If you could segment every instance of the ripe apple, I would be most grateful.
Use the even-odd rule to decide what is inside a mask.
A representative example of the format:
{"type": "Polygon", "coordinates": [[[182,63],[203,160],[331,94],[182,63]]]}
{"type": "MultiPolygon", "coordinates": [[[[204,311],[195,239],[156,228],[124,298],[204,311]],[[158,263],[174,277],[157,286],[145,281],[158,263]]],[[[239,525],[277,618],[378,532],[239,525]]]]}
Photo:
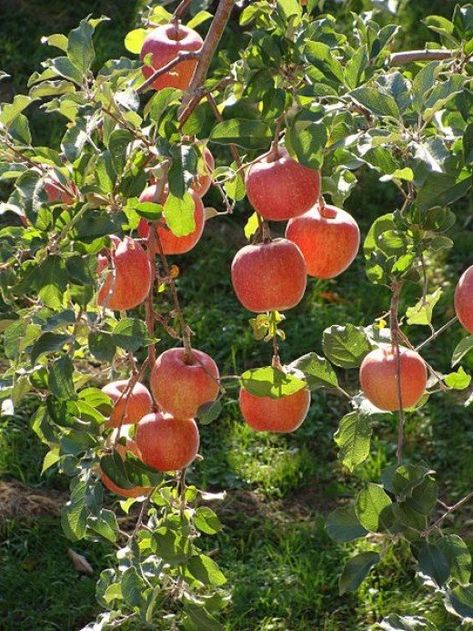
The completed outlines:
{"type": "MultiPolygon", "coordinates": [[[[144,62],[147,55],[152,54],[148,65],[143,65],[142,70],[143,75],[147,79],[157,70],[163,67],[176,58],[180,52],[191,51],[200,51],[203,41],[199,34],[194,30],[183,25],[171,23],[159,26],[150,32],[145,39],[140,54],[140,59],[144,62]]],[[[158,90],[168,87],[185,90],[189,87],[198,59],[191,59],[180,62],[169,71],[158,77],[152,84],[153,89],[158,90]]]]}
{"type": "Polygon", "coordinates": [[[66,205],[70,205],[74,204],[79,193],[77,187],[72,181],[68,183],[66,187],[70,192],[68,192],[60,185],[59,181],[54,173],[46,177],[44,183],[44,188],[49,203],[55,203],[60,202],[66,205]]]}
{"type": "Polygon", "coordinates": [[[247,424],[255,430],[260,431],[268,431],[280,433],[288,433],[296,430],[302,424],[306,417],[310,404],[310,393],[308,389],[304,388],[292,394],[275,399],[264,396],[255,396],[243,388],[240,388],[239,402],[241,413],[247,424]]]}
{"type": "MultiPolygon", "coordinates": [[[[400,410],[398,391],[397,368],[397,359],[395,350],[389,345],[384,345],[367,354],[360,367],[360,379],[361,387],[366,397],[370,402],[381,410],[391,411],[400,410]]],[[[400,367],[402,408],[409,408],[415,406],[425,392],[427,380],[427,370],[425,362],[417,352],[406,348],[400,348],[400,367]]]]}
{"type": "Polygon", "coordinates": [[[270,152],[262,156],[260,160],[251,166],[247,173],[245,181],[248,199],[257,212],[264,218],[268,220],[283,221],[296,217],[306,212],[318,201],[320,193],[320,173],[303,165],[290,157],[286,150],[281,147],[278,158],[270,152]]]}
{"type": "MultiPolygon", "coordinates": [[[[123,497],[132,497],[134,498],[146,495],[151,491],[151,488],[138,486],[127,489],[118,486],[102,471],[100,471],[100,478],[103,484],[112,492],[123,497]]],[[[123,460],[125,459],[127,450],[129,451],[139,458],[141,459],[141,454],[135,441],[128,439],[126,445],[118,444],[116,450],[123,460]]]]}
{"type": "Polygon", "coordinates": [[[135,307],[143,302],[149,293],[151,286],[151,267],[146,253],[138,242],[127,236],[122,240],[112,236],[113,247],[110,252],[110,259],[99,254],[97,267],[99,275],[108,269],[102,285],[98,293],[97,301],[99,305],[114,310],[127,310],[135,307]]]}
{"type": "Polygon", "coordinates": [[[360,232],[356,221],[345,211],[334,206],[325,205],[323,209],[315,206],[304,214],[289,221],[286,228],[285,237],[297,244],[303,255],[306,263],[308,275],[321,279],[326,279],[336,277],[348,268],[356,256],[360,243],[360,232]]]}
{"type": "Polygon", "coordinates": [[[123,394],[128,386],[129,380],[118,380],[105,385],[101,390],[111,398],[114,404],[110,418],[107,424],[108,427],[118,427],[122,425],[136,423],[144,416],[152,411],[152,398],[147,388],[139,382],[135,383],[131,391],[125,397],[123,394]]]}
{"type": "Polygon", "coordinates": [[[194,191],[201,197],[202,197],[206,194],[210,187],[212,182],[211,173],[215,167],[215,163],[213,155],[206,146],[203,152],[204,170],[203,172],[197,175],[191,186],[194,191]]]}
{"type": "Polygon", "coordinates": [[[162,413],[153,413],[146,415],[137,425],[136,442],[140,451],[143,462],[156,470],[163,472],[180,470],[191,464],[197,455],[199,447],[199,431],[194,419],[178,419],[168,414],[162,413]]]}
{"type": "MultiPolygon", "coordinates": [[[[173,234],[167,225],[164,216],[157,224],[157,232],[165,255],[173,255],[186,253],[192,249],[200,239],[203,234],[205,214],[204,207],[200,197],[195,191],[189,190],[194,202],[194,213],[195,227],[194,231],[187,235],[179,237],[173,234]]],[[[157,189],[161,187],[155,184],[147,187],[141,194],[139,198],[141,202],[152,202],[164,204],[166,200],[168,193],[166,189],[158,200],[157,189]]],[[[147,238],[149,234],[149,222],[142,218],[138,226],[138,233],[140,237],[147,238]]]]}
{"type": "Polygon", "coordinates": [[[192,348],[192,356],[188,357],[184,348],[172,348],[162,353],[157,359],[151,373],[150,380],[150,388],[156,403],[164,410],[179,419],[193,418],[201,406],[216,399],[219,392],[219,370],[213,359],[205,353],[192,348]]]}
{"type": "Polygon", "coordinates": [[[455,297],[454,301],[456,314],[461,324],[469,333],[473,333],[473,264],[464,272],[458,282],[455,292],[455,297]]]}
{"type": "Polygon", "coordinates": [[[292,308],[299,303],[304,294],[306,286],[306,265],[302,254],[297,245],[286,239],[276,239],[268,243],[248,245],[239,250],[232,261],[231,276],[234,290],[238,299],[245,308],[254,312],[263,312],[275,310],[282,311],[292,308]]]}

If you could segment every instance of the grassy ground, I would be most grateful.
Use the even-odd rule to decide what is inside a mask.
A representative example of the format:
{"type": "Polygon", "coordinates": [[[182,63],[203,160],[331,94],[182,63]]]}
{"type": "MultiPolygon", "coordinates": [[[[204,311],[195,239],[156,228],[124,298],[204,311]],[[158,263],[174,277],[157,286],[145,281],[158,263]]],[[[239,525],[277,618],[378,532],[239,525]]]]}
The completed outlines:
{"type": "MultiPolygon", "coordinates": [[[[337,576],[346,558],[353,553],[354,545],[336,546],[325,535],[322,516],[351,496],[364,480],[376,480],[382,467],[394,457],[395,422],[386,422],[376,428],[370,459],[350,477],[337,465],[333,437],[339,418],[348,410],[344,400],[331,395],[315,394],[307,422],[291,437],[255,435],[240,420],[233,391],[228,398],[221,419],[201,429],[203,461],[192,470],[194,482],[211,490],[229,489],[227,500],[216,508],[226,527],[219,538],[219,560],[233,587],[233,601],[227,620],[230,631],[281,630],[290,631],[367,629],[389,613],[426,614],[444,631],[458,629],[456,619],[446,616],[438,599],[419,587],[407,550],[400,549],[397,559],[385,559],[356,594],[338,597],[337,576]]],[[[100,569],[108,564],[109,548],[83,542],[72,547],[90,560],[96,573],[90,577],[80,576],[73,568],[55,511],[37,506],[27,517],[21,512],[5,521],[0,507],[0,628],[9,631],[21,629],[74,631],[90,620],[98,610],[94,598],[95,582],[100,569]]],[[[234,298],[229,281],[229,267],[234,252],[243,241],[240,219],[227,218],[210,222],[203,239],[194,251],[178,261],[182,272],[178,282],[197,347],[212,354],[225,374],[270,361],[270,345],[252,340],[247,315],[234,298]]],[[[311,350],[320,351],[323,328],[335,323],[368,324],[388,307],[388,290],[374,287],[366,281],[360,256],[352,268],[337,281],[311,282],[302,305],[288,313],[284,327],[289,338],[282,346],[282,358],[287,361],[311,350]]],[[[414,461],[425,460],[438,471],[442,499],[451,502],[472,488],[473,433],[470,414],[454,396],[434,397],[420,412],[408,418],[406,454],[414,461]]],[[[0,420],[0,474],[6,482],[17,479],[32,489],[55,491],[59,502],[66,483],[53,472],[40,478],[43,449],[27,424],[31,410],[26,405],[15,417],[0,420]]],[[[117,47],[107,54],[121,54],[119,42],[133,18],[134,2],[78,2],[66,11],[64,2],[50,0],[47,13],[55,16],[52,25],[44,15],[38,33],[65,30],[87,12],[115,14],[117,19],[107,41],[117,47]],[[62,17],[53,11],[53,5],[65,11],[62,17]]],[[[445,292],[437,316],[439,324],[451,316],[452,288],[459,273],[471,262],[473,236],[468,223],[469,209],[459,207],[454,250],[446,261],[433,262],[429,271],[443,282],[445,292]]],[[[18,39],[25,42],[25,54],[34,54],[38,38],[31,37],[30,22],[35,4],[46,7],[45,2],[13,2],[6,0],[0,5],[0,19],[5,6],[15,7],[17,20],[0,28],[1,56],[12,63],[19,85],[24,85],[22,73],[31,71],[19,57],[18,39]]],[[[373,218],[396,206],[395,192],[367,175],[348,205],[365,234],[373,218]]],[[[456,326],[426,350],[426,357],[441,371],[447,371],[452,349],[462,334],[456,326]]],[[[408,332],[414,340],[421,340],[426,333],[418,327],[408,332]]],[[[356,374],[341,376],[348,388],[355,385],[356,374]]],[[[470,536],[465,516],[457,521],[464,535],[470,536]]],[[[405,306],[416,301],[414,288],[408,290],[405,306]]],[[[414,24],[410,5],[405,16],[414,24]]],[[[19,491],[17,505],[27,501],[19,491]]],[[[4,488],[0,486],[0,501],[4,500],[4,488]]]]}

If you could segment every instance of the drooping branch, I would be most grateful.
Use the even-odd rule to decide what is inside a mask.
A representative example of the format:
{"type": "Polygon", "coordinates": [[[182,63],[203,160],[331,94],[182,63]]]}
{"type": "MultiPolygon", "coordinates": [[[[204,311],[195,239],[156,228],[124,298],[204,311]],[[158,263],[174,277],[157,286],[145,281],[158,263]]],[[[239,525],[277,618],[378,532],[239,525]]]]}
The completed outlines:
{"type": "Polygon", "coordinates": [[[199,61],[196,68],[189,88],[183,100],[181,113],[179,119],[181,127],[183,126],[202,97],[201,90],[203,84],[206,78],[213,58],[234,5],[234,0],[220,0],[215,15],[203,44],[200,54],[199,61]]]}
{"type": "Polygon", "coordinates": [[[414,62],[423,61],[425,62],[430,61],[439,61],[454,58],[458,53],[458,51],[450,49],[445,49],[427,50],[413,50],[394,53],[390,56],[389,63],[390,66],[398,66],[414,62]]]}

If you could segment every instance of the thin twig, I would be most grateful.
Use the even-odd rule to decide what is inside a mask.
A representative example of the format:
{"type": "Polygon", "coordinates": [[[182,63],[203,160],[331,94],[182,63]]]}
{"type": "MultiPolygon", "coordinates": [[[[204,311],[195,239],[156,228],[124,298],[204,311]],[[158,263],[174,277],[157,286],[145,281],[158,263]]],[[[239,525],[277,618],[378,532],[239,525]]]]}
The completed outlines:
{"type": "Polygon", "coordinates": [[[397,66],[415,62],[443,60],[450,59],[456,56],[460,52],[456,50],[446,49],[426,50],[414,50],[398,52],[392,54],[389,60],[389,66],[397,66]]]}
{"type": "Polygon", "coordinates": [[[418,352],[432,341],[434,340],[442,333],[451,326],[458,320],[457,316],[454,316],[428,338],[414,349],[418,352]]]}
{"type": "Polygon", "coordinates": [[[426,530],[422,534],[422,536],[426,537],[434,530],[444,521],[446,517],[461,507],[472,499],[473,499],[473,492],[471,492],[455,504],[453,506],[449,507],[447,511],[439,518],[426,530]]]}
{"type": "Polygon", "coordinates": [[[154,71],[152,75],[142,84],[137,88],[136,92],[141,93],[147,90],[154,82],[158,78],[165,73],[170,71],[176,66],[182,62],[194,59],[199,59],[201,55],[201,51],[185,51],[177,54],[177,56],[165,65],[158,69],[154,71]]]}

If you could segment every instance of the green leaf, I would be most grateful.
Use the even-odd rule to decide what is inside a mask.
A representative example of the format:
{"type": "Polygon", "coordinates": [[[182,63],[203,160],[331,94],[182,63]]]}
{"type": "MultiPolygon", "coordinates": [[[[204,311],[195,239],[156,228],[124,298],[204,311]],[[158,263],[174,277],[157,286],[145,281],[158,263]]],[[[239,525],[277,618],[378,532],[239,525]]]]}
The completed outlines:
{"type": "Polygon", "coordinates": [[[448,591],[445,606],[449,612],[461,618],[466,622],[473,622],[473,584],[456,586],[454,589],[448,591]]]}
{"type": "Polygon", "coordinates": [[[420,110],[424,107],[426,94],[432,89],[435,83],[435,79],[440,65],[438,61],[432,61],[424,66],[417,74],[414,79],[412,85],[412,89],[414,97],[414,104],[418,112],[420,110]]]}
{"type": "Polygon", "coordinates": [[[391,500],[384,490],[381,486],[373,483],[369,483],[366,488],[359,492],[356,499],[355,510],[361,525],[368,531],[375,532],[386,528],[387,522],[383,514],[392,504],[391,500]]]}
{"type": "Polygon", "coordinates": [[[116,346],[113,340],[112,334],[98,331],[99,332],[92,331],[88,337],[88,343],[90,352],[100,361],[104,361],[111,364],[116,352],[116,346]]]}
{"type": "Polygon", "coordinates": [[[210,614],[202,604],[195,605],[190,603],[185,603],[184,610],[187,616],[183,622],[185,631],[223,631],[223,627],[212,614],[210,614]]]}
{"type": "Polygon", "coordinates": [[[75,65],[71,61],[68,57],[62,56],[49,60],[49,65],[51,69],[55,72],[55,74],[60,76],[71,81],[81,88],[83,77],[81,70],[75,65]]]}
{"type": "Polygon", "coordinates": [[[437,540],[437,545],[447,558],[449,565],[449,576],[462,585],[466,585],[471,581],[472,558],[471,554],[467,545],[457,534],[449,534],[437,540]]]}
{"type": "Polygon", "coordinates": [[[71,337],[67,335],[53,333],[51,332],[46,332],[33,344],[31,351],[31,360],[33,365],[42,354],[52,352],[57,352],[61,350],[65,344],[71,341],[71,337]]]}
{"type": "Polygon", "coordinates": [[[301,6],[297,0],[277,0],[277,5],[279,13],[288,21],[292,16],[296,16],[300,17],[302,15],[302,11],[301,6]]]}
{"type": "Polygon", "coordinates": [[[358,412],[351,412],[343,417],[340,422],[339,427],[334,436],[334,440],[340,449],[339,454],[339,458],[344,465],[351,471],[357,466],[365,461],[369,454],[372,428],[369,418],[358,412]]]}
{"type": "Polygon", "coordinates": [[[191,557],[187,563],[187,568],[194,577],[205,585],[220,586],[226,583],[228,581],[215,562],[209,557],[203,554],[199,554],[191,557]]]}
{"type": "Polygon", "coordinates": [[[457,372],[450,373],[444,377],[444,383],[450,388],[457,390],[463,390],[467,388],[470,384],[471,380],[471,375],[467,374],[461,366],[457,372]]]}
{"type": "Polygon", "coordinates": [[[269,125],[262,121],[245,119],[230,119],[218,123],[212,130],[210,137],[210,141],[218,144],[228,145],[226,144],[234,144],[245,149],[257,150],[267,147],[272,139],[272,134],[269,125]]]}
{"type": "Polygon", "coordinates": [[[34,99],[29,96],[23,95],[16,95],[11,103],[2,104],[0,112],[0,124],[7,127],[32,103],[34,99]]]}
{"type": "Polygon", "coordinates": [[[350,324],[344,326],[338,325],[334,325],[324,330],[322,343],[324,353],[332,363],[343,368],[355,368],[359,366],[364,358],[372,349],[370,342],[363,328],[350,324]]]}
{"type": "Polygon", "coordinates": [[[438,495],[438,485],[432,477],[427,476],[422,482],[413,489],[411,497],[406,500],[409,507],[424,515],[429,515],[433,509],[437,501],[438,495]]]}
{"type": "Polygon", "coordinates": [[[359,554],[352,558],[347,562],[339,579],[339,594],[343,596],[346,592],[355,591],[366,577],[372,567],[379,562],[380,558],[379,553],[368,551],[359,554]]]}
{"type": "Polygon", "coordinates": [[[327,133],[325,124],[308,121],[297,120],[289,126],[286,132],[286,140],[288,145],[295,154],[299,162],[305,166],[316,170],[322,168],[324,151],[327,140],[327,133]]]}
{"type": "Polygon", "coordinates": [[[258,217],[255,211],[249,218],[246,223],[244,228],[244,232],[245,236],[249,241],[254,234],[255,234],[259,227],[258,217]]]}
{"type": "Polygon", "coordinates": [[[74,162],[81,154],[88,139],[87,129],[85,120],[79,119],[77,123],[72,127],[69,128],[64,135],[62,140],[61,147],[67,158],[70,162],[74,162]]]}
{"type": "Polygon", "coordinates": [[[434,472],[426,467],[420,465],[408,464],[398,465],[396,464],[385,469],[382,474],[382,481],[385,489],[397,496],[404,498],[412,496],[414,489],[425,481],[426,476],[433,474],[434,472]]]}
{"type": "Polygon", "coordinates": [[[311,65],[321,71],[325,77],[334,80],[338,83],[343,83],[344,79],[344,72],[341,64],[333,53],[333,50],[327,45],[321,42],[316,42],[312,41],[307,43],[304,49],[305,56],[311,65]]]}
{"type": "Polygon", "coordinates": [[[140,607],[142,603],[142,594],[146,586],[138,574],[137,570],[133,565],[124,571],[121,581],[121,592],[126,603],[131,607],[140,607]]]}
{"type": "Polygon", "coordinates": [[[193,29],[197,28],[200,25],[213,18],[213,15],[207,11],[201,10],[192,17],[187,24],[187,27],[193,29]]]}
{"type": "Polygon", "coordinates": [[[71,358],[67,355],[65,355],[55,361],[50,369],[48,382],[49,388],[53,395],[62,400],[68,400],[77,398],[73,382],[73,366],[71,358]]]}
{"type": "Polygon", "coordinates": [[[147,345],[152,342],[149,338],[145,322],[137,318],[124,318],[117,323],[113,330],[113,340],[116,345],[130,352],[135,352],[140,348],[147,345]]]}
{"type": "Polygon", "coordinates": [[[437,545],[426,542],[424,542],[415,552],[418,562],[420,572],[433,580],[440,587],[446,582],[449,576],[449,563],[445,554],[437,545]]]}
{"type": "Polygon", "coordinates": [[[145,39],[149,31],[143,28],[134,29],[127,34],[124,41],[125,48],[130,52],[134,54],[138,54],[140,53],[145,39]]]}
{"type": "Polygon", "coordinates": [[[196,528],[200,531],[207,534],[212,535],[217,533],[222,529],[222,525],[218,517],[213,510],[206,506],[202,506],[197,508],[195,512],[194,519],[194,523],[196,528]]]}
{"type": "Polygon", "coordinates": [[[324,357],[319,356],[315,353],[311,352],[304,355],[291,363],[288,369],[302,372],[305,380],[311,390],[323,387],[338,387],[338,379],[334,369],[328,360],[324,357]]]}
{"type": "Polygon", "coordinates": [[[356,515],[354,506],[350,505],[337,508],[328,515],[326,522],[326,528],[328,536],[338,543],[345,543],[365,536],[368,532],[361,525],[356,515]]]}
{"type": "Polygon", "coordinates": [[[157,549],[157,554],[163,558],[164,560],[172,565],[179,565],[187,562],[191,555],[192,549],[191,543],[187,536],[183,536],[177,532],[165,527],[160,527],[155,532],[154,539],[157,549]]]}
{"type": "Polygon", "coordinates": [[[396,119],[400,119],[400,114],[398,106],[394,98],[382,90],[380,86],[373,86],[371,87],[366,85],[352,91],[350,95],[353,100],[374,114],[381,117],[391,117],[396,119]]]}
{"type": "Polygon", "coordinates": [[[455,367],[463,358],[469,351],[473,349],[473,335],[470,335],[459,342],[455,348],[452,357],[452,367],[455,367]]]}
{"type": "Polygon", "coordinates": [[[116,516],[113,511],[106,509],[101,509],[97,516],[89,518],[89,527],[95,532],[108,541],[112,542],[112,543],[116,541],[118,536],[119,528],[116,516]]]}
{"type": "Polygon", "coordinates": [[[127,160],[127,150],[129,145],[134,139],[133,134],[129,131],[125,129],[115,129],[110,135],[108,142],[108,149],[110,153],[111,163],[115,171],[119,175],[121,175],[125,167],[127,160]]]}
{"type": "Polygon", "coordinates": [[[67,53],[68,41],[67,37],[63,34],[54,34],[47,36],[43,36],[40,43],[47,44],[52,47],[55,47],[67,53]]]}
{"type": "Polygon", "coordinates": [[[182,198],[175,197],[171,194],[169,194],[164,205],[164,215],[166,220],[166,224],[174,235],[179,237],[188,235],[195,230],[195,203],[190,193],[186,192],[182,198]]]}
{"type": "Polygon", "coordinates": [[[442,288],[437,288],[433,293],[428,294],[417,302],[415,306],[410,307],[406,310],[407,322],[408,325],[421,325],[430,326],[432,320],[433,310],[442,295],[442,288]]]}
{"type": "Polygon", "coordinates": [[[43,463],[41,471],[41,475],[52,466],[57,463],[60,459],[59,449],[56,447],[48,451],[43,460],[43,463]]]}
{"type": "Polygon", "coordinates": [[[217,401],[208,402],[199,407],[196,415],[198,419],[200,424],[207,425],[211,423],[219,417],[222,411],[222,405],[219,399],[215,400],[217,401]]]}
{"type": "Polygon", "coordinates": [[[89,70],[95,57],[94,47],[92,41],[92,36],[94,32],[93,26],[86,20],[81,20],[80,25],[69,33],[68,40],[67,54],[72,63],[84,73],[89,70]]]}
{"type": "Polygon", "coordinates": [[[275,399],[295,393],[307,386],[306,382],[292,375],[272,367],[259,368],[247,370],[241,376],[241,384],[243,388],[253,395],[263,397],[270,397],[275,399]]]}
{"type": "Polygon", "coordinates": [[[352,57],[346,63],[344,75],[345,83],[349,89],[353,90],[361,83],[364,77],[365,71],[369,63],[368,54],[366,45],[362,45],[357,49],[352,57]]]}

